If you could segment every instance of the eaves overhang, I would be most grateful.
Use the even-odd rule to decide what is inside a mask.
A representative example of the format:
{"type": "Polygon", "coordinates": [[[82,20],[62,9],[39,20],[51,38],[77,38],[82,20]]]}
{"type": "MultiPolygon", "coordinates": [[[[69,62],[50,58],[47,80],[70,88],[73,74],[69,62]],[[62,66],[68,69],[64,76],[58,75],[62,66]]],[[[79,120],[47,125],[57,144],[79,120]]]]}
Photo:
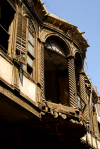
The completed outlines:
{"type": "Polygon", "coordinates": [[[35,8],[34,11],[35,10],[37,15],[39,18],[41,23],[50,23],[48,24],[56,27],[58,28],[58,29],[63,31],[64,33],[69,34],[70,31],[72,35],[73,33],[73,40],[77,40],[77,41],[81,46],[81,48],[84,44],[85,50],[86,52],[86,48],[90,46],[89,45],[83,35],[86,32],[80,32],[77,26],[73,25],[67,21],[59,17],[54,15],[54,14],[49,13],[46,9],[43,2],[41,1],[43,0],[24,0],[27,1],[30,5],[30,7],[33,11],[33,7],[35,8]]]}
{"type": "Polygon", "coordinates": [[[46,19],[44,19],[44,22],[46,22],[52,25],[57,27],[57,28],[61,30],[65,33],[70,36],[69,33],[70,32],[72,32],[73,35],[71,35],[73,40],[81,40],[79,42],[83,43],[85,46],[86,47],[90,47],[83,35],[85,32],[80,32],[77,26],[73,25],[67,21],[59,17],[54,15],[55,14],[48,13],[46,14],[45,15],[46,19]]]}

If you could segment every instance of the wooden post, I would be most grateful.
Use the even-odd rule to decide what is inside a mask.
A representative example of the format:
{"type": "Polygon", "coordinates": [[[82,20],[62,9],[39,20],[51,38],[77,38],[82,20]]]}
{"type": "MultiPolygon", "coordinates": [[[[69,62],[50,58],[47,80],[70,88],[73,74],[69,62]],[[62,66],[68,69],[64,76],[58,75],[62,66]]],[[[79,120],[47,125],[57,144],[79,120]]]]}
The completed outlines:
{"type": "Polygon", "coordinates": [[[45,96],[44,85],[44,46],[42,42],[41,44],[41,92],[42,100],[45,100],[45,96]]]}
{"type": "Polygon", "coordinates": [[[80,95],[81,99],[85,102],[86,106],[84,111],[83,111],[86,117],[89,118],[88,106],[88,102],[86,96],[86,91],[85,84],[84,73],[84,69],[82,69],[79,74],[79,78],[80,90],[80,95]]]}
{"type": "Polygon", "coordinates": [[[78,103],[77,100],[76,86],[76,82],[75,71],[74,56],[69,56],[68,59],[68,71],[69,85],[69,102],[71,107],[77,108],[78,103]]]}

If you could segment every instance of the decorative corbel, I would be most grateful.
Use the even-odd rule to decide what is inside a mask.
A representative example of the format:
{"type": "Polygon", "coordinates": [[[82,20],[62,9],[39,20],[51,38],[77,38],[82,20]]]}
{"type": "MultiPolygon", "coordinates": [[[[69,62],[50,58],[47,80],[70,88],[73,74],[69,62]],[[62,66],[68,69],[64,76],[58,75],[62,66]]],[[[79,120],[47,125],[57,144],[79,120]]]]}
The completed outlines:
{"type": "Polygon", "coordinates": [[[73,43],[71,43],[70,46],[70,51],[67,57],[74,57],[75,59],[75,49],[73,43]]]}
{"type": "Polygon", "coordinates": [[[67,33],[68,36],[71,37],[73,36],[73,34],[71,30],[68,30],[67,33]]]}

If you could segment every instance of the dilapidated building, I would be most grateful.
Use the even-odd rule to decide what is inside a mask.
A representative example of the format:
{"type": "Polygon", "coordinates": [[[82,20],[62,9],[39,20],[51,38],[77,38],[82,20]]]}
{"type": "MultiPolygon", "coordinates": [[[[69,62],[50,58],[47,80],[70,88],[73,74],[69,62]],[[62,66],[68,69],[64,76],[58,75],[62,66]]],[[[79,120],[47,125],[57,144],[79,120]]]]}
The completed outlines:
{"type": "Polygon", "coordinates": [[[30,148],[33,146],[40,147],[66,147],[71,149],[74,148],[99,148],[100,144],[99,139],[99,132],[96,114],[95,104],[97,103],[98,96],[84,69],[84,60],[86,56],[86,52],[89,45],[82,35],[83,33],[79,31],[77,27],[62,19],[52,14],[48,13],[41,0],[1,0],[0,3],[0,144],[1,148],[30,148]]]}

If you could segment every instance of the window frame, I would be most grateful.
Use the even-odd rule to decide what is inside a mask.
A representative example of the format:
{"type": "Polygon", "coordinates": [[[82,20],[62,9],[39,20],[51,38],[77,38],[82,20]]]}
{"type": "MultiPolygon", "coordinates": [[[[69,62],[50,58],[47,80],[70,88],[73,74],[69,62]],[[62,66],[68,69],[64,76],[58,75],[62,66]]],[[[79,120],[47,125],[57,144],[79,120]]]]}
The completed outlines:
{"type": "Polygon", "coordinates": [[[2,37],[0,39],[0,48],[6,53],[12,52],[9,50],[9,44],[10,42],[9,41],[11,37],[11,30],[10,32],[11,25],[13,22],[15,13],[16,13],[15,9],[12,7],[11,3],[8,2],[10,1],[3,2],[5,1],[1,0],[0,3],[0,15],[1,19],[0,30],[2,37]],[[5,10],[9,13],[4,13],[5,11],[5,10]]]}
{"type": "Polygon", "coordinates": [[[26,38],[26,56],[25,54],[26,58],[26,65],[22,64],[21,68],[22,68],[22,70],[28,74],[31,78],[35,80],[35,64],[36,66],[35,61],[35,47],[36,39],[34,26],[32,22],[27,18],[27,28],[26,35],[27,33],[26,38]],[[29,33],[33,36],[34,40],[33,45],[32,44],[29,40],[29,33]],[[33,50],[33,56],[31,53],[28,49],[28,44],[30,44],[33,48],[34,52],[33,50]],[[32,61],[32,67],[29,65],[27,60],[28,56],[32,61]],[[31,23],[32,31],[29,26],[31,23]],[[23,69],[22,67],[23,67],[25,68],[23,69]]]}

